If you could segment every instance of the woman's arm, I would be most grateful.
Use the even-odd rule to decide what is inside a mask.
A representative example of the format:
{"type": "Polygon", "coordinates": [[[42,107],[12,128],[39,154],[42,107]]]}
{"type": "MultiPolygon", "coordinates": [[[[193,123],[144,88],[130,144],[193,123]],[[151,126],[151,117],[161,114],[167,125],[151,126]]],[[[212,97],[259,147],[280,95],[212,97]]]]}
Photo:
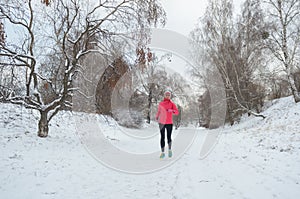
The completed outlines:
{"type": "Polygon", "coordinates": [[[174,104],[176,103],[172,103],[172,106],[173,112],[176,116],[177,114],[178,116],[179,112],[176,105],[174,104]]]}
{"type": "Polygon", "coordinates": [[[155,119],[158,120],[161,112],[160,108],[161,109],[159,104],[158,108],[155,119]]]}

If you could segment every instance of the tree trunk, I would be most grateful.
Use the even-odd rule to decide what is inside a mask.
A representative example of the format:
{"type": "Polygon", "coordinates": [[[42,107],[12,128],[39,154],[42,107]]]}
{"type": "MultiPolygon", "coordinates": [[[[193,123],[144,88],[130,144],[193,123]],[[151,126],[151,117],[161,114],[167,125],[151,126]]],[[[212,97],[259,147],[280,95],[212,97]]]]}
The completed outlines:
{"type": "Polygon", "coordinates": [[[288,74],[288,78],[289,80],[290,86],[294,99],[295,103],[296,103],[300,102],[300,94],[298,92],[293,78],[288,74]]]}
{"type": "Polygon", "coordinates": [[[43,111],[40,111],[40,116],[41,114],[40,119],[38,125],[38,136],[44,138],[48,136],[49,127],[48,126],[48,119],[47,117],[48,113],[43,111]]]}
{"type": "Polygon", "coordinates": [[[153,95],[152,94],[154,88],[154,84],[152,82],[149,86],[149,93],[148,97],[147,112],[147,123],[150,124],[151,120],[151,108],[153,95]]]}
{"type": "Polygon", "coordinates": [[[300,94],[296,91],[298,90],[292,90],[293,95],[295,103],[296,103],[300,102],[300,94]]]}
{"type": "Polygon", "coordinates": [[[147,118],[147,123],[150,124],[151,120],[151,115],[150,117],[151,113],[151,106],[152,98],[151,93],[148,97],[147,113],[147,117],[146,120],[147,118]]]}

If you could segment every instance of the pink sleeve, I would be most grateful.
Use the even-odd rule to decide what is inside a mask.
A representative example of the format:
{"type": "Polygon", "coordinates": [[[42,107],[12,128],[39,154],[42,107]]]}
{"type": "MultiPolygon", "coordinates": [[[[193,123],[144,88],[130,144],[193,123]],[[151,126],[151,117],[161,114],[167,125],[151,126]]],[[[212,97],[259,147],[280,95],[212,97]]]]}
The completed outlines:
{"type": "Polygon", "coordinates": [[[177,115],[179,114],[179,112],[176,105],[175,104],[174,102],[173,104],[172,107],[173,105],[174,114],[177,115]]]}
{"type": "Polygon", "coordinates": [[[158,109],[156,114],[156,118],[158,118],[160,114],[160,106],[159,104],[158,109]]]}

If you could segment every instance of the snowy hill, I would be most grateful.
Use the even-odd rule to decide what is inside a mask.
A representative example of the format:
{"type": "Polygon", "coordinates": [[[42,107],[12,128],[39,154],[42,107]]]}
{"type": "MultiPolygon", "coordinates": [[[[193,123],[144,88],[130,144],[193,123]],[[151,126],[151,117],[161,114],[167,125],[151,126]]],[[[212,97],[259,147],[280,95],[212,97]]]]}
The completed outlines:
{"type": "MultiPolygon", "coordinates": [[[[173,158],[178,160],[158,171],[139,175],[120,172],[103,165],[89,153],[76,132],[76,122],[72,113],[62,112],[52,120],[48,137],[44,139],[37,137],[37,113],[9,104],[0,104],[0,198],[11,199],[28,198],[32,199],[55,198],[77,198],[100,199],[162,198],[178,199],[185,198],[214,198],[231,199],[250,198],[257,199],[261,198],[268,199],[274,198],[295,199],[300,197],[300,104],[295,104],[291,96],[270,102],[263,113],[268,118],[264,119],[245,116],[240,123],[232,127],[226,126],[221,129],[221,134],[215,147],[207,157],[202,160],[199,156],[200,150],[206,135],[213,132],[212,130],[196,129],[197,135],[192,145],[181,157],[175,153],[173,158]]],[[[102,117],[96,119],[108,141],[123,150],[127,150],[133,153],[151,153],[149,161],[159,164],[168,160],[159,160],[159,138],[157,134],[152,135],[154,131],[158,133],[156,124],[144,127],[143,133],[151,135],[149,140],[138,139],[133,141],[126,136],[123,131],[130,131],[119,127],[113,120],[102,117]]],[[[90,119],[91,115],[80,114],[82,121],[90,119]]],[[[174,153],[181,146],[174,144],[174,153]]],[[[177,131],[174,131],[174,139],[176,140],[177,131]]],[[[181,129],[186,132],[192,129],[181,129]]],[[[133,134],[138,132],[131,130],[133,134]]]]}

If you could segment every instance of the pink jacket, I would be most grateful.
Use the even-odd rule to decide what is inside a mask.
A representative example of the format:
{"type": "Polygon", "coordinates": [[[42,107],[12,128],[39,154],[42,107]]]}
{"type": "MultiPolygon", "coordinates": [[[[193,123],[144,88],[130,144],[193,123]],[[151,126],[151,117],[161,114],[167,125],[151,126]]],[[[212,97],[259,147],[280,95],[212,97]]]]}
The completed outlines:
{"type": "Polygon", "coordinates": [[[158,110],[156,116],[156,121],[157,119],[159,123],[164,124],[173,124],[173,120],[172,116],[173,114],[178,115],[179,113],[177,108],[175,104],[170,100],[165,98],[162,102],[159,103],[158,110]]]}

